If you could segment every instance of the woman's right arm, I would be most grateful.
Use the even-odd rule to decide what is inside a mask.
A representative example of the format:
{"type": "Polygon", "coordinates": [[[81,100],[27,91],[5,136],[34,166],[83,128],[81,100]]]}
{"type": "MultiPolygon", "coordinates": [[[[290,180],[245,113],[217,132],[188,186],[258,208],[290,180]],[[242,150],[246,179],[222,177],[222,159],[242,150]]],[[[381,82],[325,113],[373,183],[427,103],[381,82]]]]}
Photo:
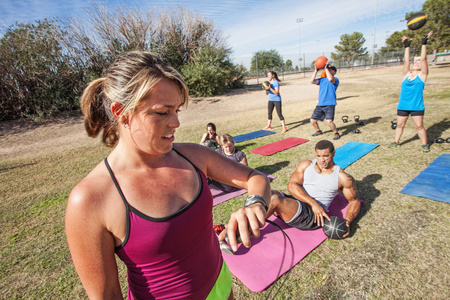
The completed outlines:
{"type": "Polygon", "coordinates": [[[201,140],[199,144],[201,144],[205,142],[207,138],[208,134],[209,133],[204,133],[204,135],[203,135],[201,140]]]}
{"type": "Polygon", "coordinates": [[[113,236],[106,228],[102,212],[103,210],[103,204],[101,200],[96,198],[96,194],[87,192],[87,188],[81,183],[74,188],[69,197],[65,219],[65,229],[71,255],[75,268],[90,299],[123,299],[122,293],[119,281],[117,267],[114,250],[115,245],[113,236]]]}
{"type": "Polygon", "coordinates": [[[403,69],[403,74],[405,75],[409,73],[410,71],[410,45],[411,41],[405,36],[402,37],[402,42],[405,46],[404,60],[403,69]]]}

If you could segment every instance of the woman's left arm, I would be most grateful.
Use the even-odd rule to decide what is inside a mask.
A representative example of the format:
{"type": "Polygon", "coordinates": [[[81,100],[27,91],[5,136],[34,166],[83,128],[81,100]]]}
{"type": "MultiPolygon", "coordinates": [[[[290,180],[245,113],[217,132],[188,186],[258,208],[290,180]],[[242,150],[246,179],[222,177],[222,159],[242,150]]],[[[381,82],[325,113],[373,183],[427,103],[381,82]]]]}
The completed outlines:
{"type": "Polygon", "coordinates": [[[420,74],[423,81],[426,81],[428,73],[429,73],[427,59],[427,47],[426,47],[428,39],[433,33],[432,31],[430,32],[429,32],[427,36],[422,38],[422,42],[421,55],[420,59],[421,69],[420,74]]]}
{"type": "MultiPolygon", "coordinates": [[[[271,195],[270,181],[264,174],[245,165],[237,162],[225,157],[214,151],[196,144],[180,144],[175,147],[201,170],[206,176],[223,183],[247,190],[249,196],[255,195],[262,198],[263,200],[242,208],[232,214],[227,226],[228,239],[233,250],[237,250],[237,246],[236,231],[238,230],[244,246],[251,247],[250,236],[259,237],[260,233],[259,229],[265,225],[265,220],[266,206],[269,207],[271,195]]],[[[225,239],[224,233],[220,238],[225,239]]]]}

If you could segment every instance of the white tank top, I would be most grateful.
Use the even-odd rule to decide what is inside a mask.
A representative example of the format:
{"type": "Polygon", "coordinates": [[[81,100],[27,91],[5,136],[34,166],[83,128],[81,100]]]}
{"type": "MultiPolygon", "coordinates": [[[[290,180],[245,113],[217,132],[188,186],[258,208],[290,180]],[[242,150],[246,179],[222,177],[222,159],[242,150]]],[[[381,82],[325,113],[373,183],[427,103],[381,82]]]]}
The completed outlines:
{"type": "Polygon", "coordinates": [[[338,179],[340,167],[337,164],[333,173],[327,175],[319,174],[315,169],[317,159],[314,159],[310,165],[306,169],[304,173],[303,187],[309,196],[316,200],[324,209],[327,209],[334,198],[338,193],[338,179]]]}

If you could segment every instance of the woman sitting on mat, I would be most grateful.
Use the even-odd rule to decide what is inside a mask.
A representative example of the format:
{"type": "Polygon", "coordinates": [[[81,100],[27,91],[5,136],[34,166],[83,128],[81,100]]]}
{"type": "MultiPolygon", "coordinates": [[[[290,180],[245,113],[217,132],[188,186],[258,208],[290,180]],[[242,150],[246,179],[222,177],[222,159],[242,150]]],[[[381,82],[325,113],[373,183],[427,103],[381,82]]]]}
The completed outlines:
{"type": "MultiPolygon", "coordinates": [[[[217,149],[216,151],[223,156],[224,156],[237,162],[248,166],[246,154],[239,150],[234,147],[234,141],[232,136],[228,134],[225,134],[220,137],[222,147],[217,149]]],[[[238,188],[210,179],[208,179],[208,185],[212,188],[219,189],[225,192],[232,192],[237,190],[238,188]]]]}
{"type": "Polygon", "coordinates": [[[277,73],[273,71],[270,71],[267,73],[267,77],[270,83],[265,89],[266,95],[270,96],[269,97],[268,106],[268,125],[264,129],[271,129],[272,115],[274,107],[276,108],[277,114],[281,122],[282,126],[282,133],[285,133],[287,130],[282,112],[281,100],[279,79],[278,78],[277,73]]]}
{"type": "Polygon", "coordinates": [[[216,127],[214,123],[208,123],[207,126],[207,132],[203,134],[200,144],[212,149],[215,150],[220,146],[220,139],[216,132],[216,127]]]}
{"type": "MultiPolygon", "coordinates": [[[[233,250],[237,251],[236,234],[237,227],[244,245],[250,247],[250,235],[258,237],[265,222],[264,218],[270,199],[270,185],[266,176],[242,164],[236,163],[201,145],[189,143],[174,143],[176,129],[180,126],[178,111],[188,103],[188,89],[180,74],[174,69],[149,52],[133,51],[118,58],[109,68],[105,76],[91,82],[82,95],[81,104],[86,130],[91,138],[101,134],[103,143],[115,149],[90,172],[72,191],[68,200],[65,223],[68,243],[74,265],[89,298],[94,299],[123,299],[115,253],[127,266],[128,299],[232,299],[232,282],[230,273],[222,257],[218,240],[214,231],[212,212],[213,200],[205,176],[249,190],[251,196],[246,201],[243,208],[232,214],[227,225],[228,239],[233,250]]],[[[219,237],[225,239],[225,231],[219,237]]]]}

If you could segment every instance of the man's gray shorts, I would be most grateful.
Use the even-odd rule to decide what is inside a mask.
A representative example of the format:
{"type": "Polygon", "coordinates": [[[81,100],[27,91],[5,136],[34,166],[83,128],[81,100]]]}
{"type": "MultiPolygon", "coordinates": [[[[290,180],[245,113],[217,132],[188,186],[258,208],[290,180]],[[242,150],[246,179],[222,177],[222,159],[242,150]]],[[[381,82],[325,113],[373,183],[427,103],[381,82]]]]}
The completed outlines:
{"type": "Polygon", "coordinates": [[[306,203],[300,201],[296,199],[290,195],[284,195],[287,197],[294,199],[299,202],[299,204],[301,207],[301,211],[296,214],[293,219],[288,222],[284,222],[288,225],[302,230],[312,230],[316,229],[320,227],[317,223],[314,222],[315,216],[313,211],[310,205],[306,203]]]}
{"type": "Polygon", "coordinates": [[[330,120],[334,120],[335,112],[335,105],[329,105],[327,106],[316,106],[316,107],[312,115],[311,119],[322,121],[325,119],[330,120]]]}

